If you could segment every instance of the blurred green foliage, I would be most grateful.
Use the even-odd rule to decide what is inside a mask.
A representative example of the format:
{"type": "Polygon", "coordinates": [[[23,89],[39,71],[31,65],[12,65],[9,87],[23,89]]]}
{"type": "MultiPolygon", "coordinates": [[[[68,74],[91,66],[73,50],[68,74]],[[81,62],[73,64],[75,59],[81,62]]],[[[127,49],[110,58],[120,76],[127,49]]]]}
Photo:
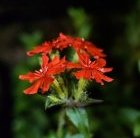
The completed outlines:
{"type": "MultiPolygon", "coordinates": [[[[43,106],[44,106],[45,99],[38,95],[31,98],[31,97],[24,94],[23,91],[29,84],[25,82],[19,81],[18,78],[19,74],[22,74],[27,73],[31,68],[31,70],[38,66],[38,57],[33,57],[29,59],[26,58],[14,68],[13,74],[13,78],[14,82],[13,81],[13,86],[16,86],[13,88],[14,106],[14,119],[12,123],[12,126],[14,138],[30,138],[32,137],[37,138],[41,137],[43,138],[45,134],[46,135],[43,130],[46,130],[46,128],[49,122],[48,123],[47,117],[44,110],[43,106]]],[[[20,40],[25,50],[25,52],[28,50],[32,49],[34,46],[41,42],[42,38],[42,34],[39,32],[35,32],[31,34],[23,34],[20,36],[20,40]]]]}
{"type": "Polygon", "coordinates": [[[74,27],[76,36],[78,36],[82,38],[86,38],[84,39],[88,38],[92,30],[92,26],[91,19],[89,15],[87,17],[86,11],[85,13],[84,9],[80,8],[76,9],[77,8],[69,8],[68,11],[68,15],[69,15],[71,20],[74,27]]]}

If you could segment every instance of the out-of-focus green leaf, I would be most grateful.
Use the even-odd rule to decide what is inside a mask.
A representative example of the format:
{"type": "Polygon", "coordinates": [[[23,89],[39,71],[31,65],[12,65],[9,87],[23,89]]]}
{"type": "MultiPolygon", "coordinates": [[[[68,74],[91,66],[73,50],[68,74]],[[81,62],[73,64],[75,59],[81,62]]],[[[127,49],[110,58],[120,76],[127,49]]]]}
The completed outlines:
{"type": "Polygon", "coordinates": [[[125,108],[125,109],[120,110],[121,115],[123,118],[125,120],[129,123],[134,123],[139,116],[140,118],[140,112],[134,109],[129,108],[125,108]]]}
{"type": "Polygon", "coordinates": [[[66,115],[68,116],[71,121],[79,131],[80,132],[83,134],[85,134],[83,135],[88,137],[86,138],[89,138],[89,125],[87,113],[85,109],[79,108],[68,108],[66,111],[66,115]]]}
{"type": "Polygon", "coordinates": [[[27,50],[31,49],[32,48],[36,45],[41,42],[42,38],[42,33],[39,31],[37,31],[31,34],[29,34],[23,33],[20,38],[21,41],[27,50]]]}
{"type": "Polygon", "coordinates": [[[121,112],[121,117],[123,122],[125,122],[125,124],[129,125],[128,126],[132,131],[134,135],[134,136],[139,137],[140,135],[140,111],[134,109],[129,108],[120,110],[121,112]]]}
{"type": "Polygon", "coordinates": [[[88,38],[92,29],[92,27],[89,16],[88,16],[84,10],[85,9],[79,8],[80,9],[76,8],[70,8],[68,11],[68,13],[72,20],[72,22],[75,28],[76,32],[79,37],[88,38]]]}
{"type": "Polygon", "coordinates": [[[52,132],[45,137],[43,138],[56,138],[57,137],[55,133],[56,132],[52,132]]]}
{"type": "Polygon", "coordinates": [[[68,134],[64,137],[67,138],[83,138],[85,137],[81,134],[77,134],[73,135],[68,134]]]}
{"type": "Polygon", "coordinates": [[[67,109],[66,112],[67,115],[74,125],[78,128],[83,127],[80,125],[84,125],[87,129],[89,127],[87,114],[85,110],[85,109],[74,108],[72,109],[67,109]]]}
{"type": "Polygon", "coordinates": [[[140,137],[140,117],[135,121],[133,131],[135,137],[140,137]]]}

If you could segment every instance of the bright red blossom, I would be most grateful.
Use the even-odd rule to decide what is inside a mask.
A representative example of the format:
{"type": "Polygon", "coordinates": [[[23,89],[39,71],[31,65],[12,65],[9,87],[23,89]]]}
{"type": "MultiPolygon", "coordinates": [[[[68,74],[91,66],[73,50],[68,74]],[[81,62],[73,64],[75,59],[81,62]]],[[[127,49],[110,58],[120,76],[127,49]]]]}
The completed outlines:
{"type": "Polygon", "coordinates": [[[32,82],[32,86],[28,88],[25,91],[24,89],[24,93],[29,94],[33,94],[37,93],[40,88],[43,94],[44,93],[48,90],[50,86],[53,82],[54,78],[54,75],[58,74],[64,71],[65,69],[65,58],[61,59],[61,60],[57,57],[55,57],[50,63],[48,57],[46,55],[42,55],[42,62],[41,69],[39,71],[31,72],[28,73],[24,75],[20,75],[19,78],[22,80],[28,80],[31,84],[32,82]]]}
{"type": "Polygon", "coordinates": [[[45,54],[49,53],[52,49],[51,44],[48,42],[46,42],[36,47],[32,50],[28,51],[27,54],[28,56],[32,56],[39,53],[47,53],[45,54]]]}
{"type": "Polygon", "coordinates": [[[62,49],[69,47],[67,46],[72,46],[73,44],[74,38],[70,36],[62,34],[61,32],[58,37],[58,38],[53,41],[52,42],[53,47],[57,49],[64,50],[62,49]]]}
{"type": "Polygon", "coordinates": [[[65,34],[60,33],[59,37],[54,41],[53,42],[53,47],[58,48],[62,49],[61,50],[69,46],[73,47],[76,51],[83,50],[81,51],[85,51],[87,52],[93,56],[95,57],[93,58],[105,57],[105,54],[104,54],[102,49],[98,48],[92,43],[88,41],[85,41],[85,40],[78,37],[75,38],[68,35],[63,35],[65,34]]]}
{"type": "Polygon", "coordinates": [[[73,45],[72,45],[77,52],[80,50],[86,52],[88,54],[89,54],[95,58],[105,57],[107,55],[104,54],[102,49],[98,48],[92,43],[88,41],[86,41],[83,39],[79,38],[75,38],[74,42],[73,40],[73,45]]]}
{"type": "Polygon", "coordinates": [[[106,62],[105,60],[101,58],[97,59],[96,60],[92,62],[89,57],[86,53],[78,53],[79,57],[79,63],[75,64],[76,63],[68,63],[67,66],[69,68],[75,68],[79,69],[78,71],[73,74],[75,75],[77,79],[83,78],[88,80],[92,80],[94,79],[97,81],[95,82],[101,83],[102,86],[104,84],[102,80],[109,82],[113,81],[113,79],[104,75],[104,73],[112,71],[112,68],[104,68],[105,64],[106,66],[106,62]]]}
{"type": "Polygon", "coordinates": [[[104,75],[104,73],[112,71],[112,68],[106,68],[106,61],[107,60],[103,59],[106,55],[104,54],[102,49],[98,48],[92,43],[83,39],[76,37],[76,38],[60,33],[58,37],[50,42],[46,42],[27,52],[27,55],[32,56],[35,54],[41,54],[42,56],[42,62],[40,70],[34,72],[30,72],[24,75],[20,75],[19,77],[21,80],[25,80],[29,81],[32,85],[24,91],[24,93],[29,94],[33,94],[37,93],[39,89],[40,89],[42,93],[44,93],[48,91],[50,86],[53,82],[55,78],[55,75],[65,71],[65,69],[75,69],[74,75],[75,75],[77,79],[83,78],[89,80],[94,80],[102,85],[105,83],[103,81],[109,82],[113,81],[113,79],[104,75]],[[65,57],[61,59],[60,58],[56,56],[53,60],[49,61],[48,55],[51,55],[51,50],[56,50],[60,51],[68,47],[68,46],[74,48],[74,49],[78,55],[79,59],[79,63],[73,63],[65,60],[65,57]],[[90,58],[94,58],[95,60],[93,61],[92,62],[90,58]]]}
{"type": "Polygon", "coordinates": [[[35,54],[41,53],[45,53],[45,54],[49,53],[52,49],[55,49],[62,50],[68,47],[69,46],[73,47],[76,51],[77,51],[81,50],[86,52],[91,55],[95,58],[105,57],[105,54],[104,54],[102,49],[98,48],[92,43],[88,41],[86,41],[83,39],[77,37],[77,38],[72,37],[68,35],[63,35],[65,34],[60,33],[57,39],[56,39],[51,42],[46,42],[41,45],[38,46],[34,49],[27,52],[27,55],[32,56],[35,54]]]}

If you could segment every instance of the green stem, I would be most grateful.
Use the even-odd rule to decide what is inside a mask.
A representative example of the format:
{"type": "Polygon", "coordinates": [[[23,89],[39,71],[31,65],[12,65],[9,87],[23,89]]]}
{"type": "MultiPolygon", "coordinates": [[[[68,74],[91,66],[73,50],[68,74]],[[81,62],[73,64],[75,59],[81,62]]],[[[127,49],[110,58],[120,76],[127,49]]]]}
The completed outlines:
{"type": "Polygon", "coordinates": [[[59,114],[58,123],[57,136],[57,138],[63,138],[63,127],[65,123],[65,118],[64,120],[65,115],[65,111],[62,109],[59,114]]]}

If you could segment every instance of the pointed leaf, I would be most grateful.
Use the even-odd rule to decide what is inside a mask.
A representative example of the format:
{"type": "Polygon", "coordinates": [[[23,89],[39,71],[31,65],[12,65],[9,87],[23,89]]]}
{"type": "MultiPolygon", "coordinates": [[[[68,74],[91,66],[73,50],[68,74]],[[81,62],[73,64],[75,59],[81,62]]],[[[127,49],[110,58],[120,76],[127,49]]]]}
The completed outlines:
{"type": "Polygon", "coordinates": [[[85,109],[75,108],[71,109],[67,109],[66,111],[66,114],[74,125],[78,128],[79,131],[85,133],[85,131],[88,132],[89,130],[89,126],[88,117],[86,112],[85,109]]]}

